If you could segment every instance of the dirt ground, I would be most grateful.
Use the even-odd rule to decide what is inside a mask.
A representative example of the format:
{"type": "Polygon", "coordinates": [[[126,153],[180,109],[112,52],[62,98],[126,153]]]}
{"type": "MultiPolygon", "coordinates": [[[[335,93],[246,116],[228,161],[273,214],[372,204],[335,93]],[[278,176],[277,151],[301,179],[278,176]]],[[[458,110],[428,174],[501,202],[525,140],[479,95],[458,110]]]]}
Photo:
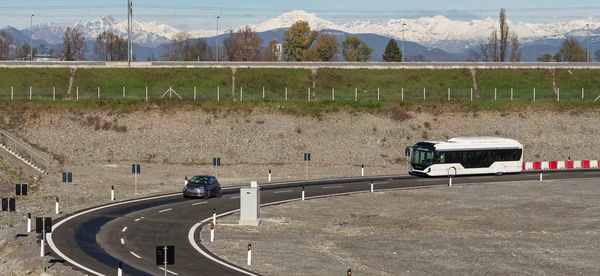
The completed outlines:
{"type": "MultiPolygon", "coordinates": [[[[230,262],[266,275],[343,275],[349,267],[355,275],[599,275],[600,271],[597,251],[600,246],[600,194],[598,179],[533,182],[501,183],[380,192],[302,201],[261,208],[261,216],[267,220],[257,227],[235,225],[237,214],[227,217],[218,222],[215,243],[203,242],[208,249],[230,262]],[[253,265],[246,266],[246,244],[252,242],[253,265]]],[[[204,241],[209,241],[209,232],[205,228],[201,234],[204,241]]]]}
{"type": "MultiPolygon", "coordinates": [[[[252,180],[267,181],[267,172],[271,168],[274,181],[300,180],[305,178],[305,165],[302,161],[303,152],[311,152],[313,157],[309,169],[309,178],[344,177],[360,175],[360,164],[365,164],[367,175],[405,174],[407,170],[407,163],[403,156],[404,148],[420,140],[442,140],[458,136],[501,136],[514,138],[524,143],[526,160],[599,159],[600,140],[581,137],[600,137],[600,128],[596,128],[598,115],[595,111],[571,112],[528,111],[518,112],[467,112],[443,113],[409,112],[398,118],[389,115],[354,112],[329,113],[320,118],[298,116],[258,109],[248,114],[222,111],[209,112],[197,109],[164,110],[150,106],[142,110],[128,112],[97,108],[40,108],[37,113],[15,114],[0,109],[0,127],[18,136],[23,140],[54,158],[49,175],[37,174],[6,154],[0,152],[0,196],[14,197],[14,183],[30,183],[30,195],[19,201],[19,212],[7,223],[0,224],[0,275],[38,274],[39,261],[22,256],[36,256],[35,238],[25,244],[32,237],[20,238],[14,236],[24,229],[24,217],[28,211],[34,216],[55,216],[54,201],[57,196],[61,203],[61,216],[85,208],[109,202],[110,186],[115,186],[117,200],[180,190],[185,175],[204,174],[215,174],[224,186],[244,184],[252,180]],[[137,180],[138,194],[134,193],[134,179],[130,167],[132,163],[141,163],[142,173],[137,180]],[[60,171],[73,171],[73,184],[64,184],[60,182],[60,171]],[[221,157],[223,166],[216,168],[211,165],[213,157],[221,157]]],[[[54,264],[55,275],[65,274],[63,265],[54,264]]]]}

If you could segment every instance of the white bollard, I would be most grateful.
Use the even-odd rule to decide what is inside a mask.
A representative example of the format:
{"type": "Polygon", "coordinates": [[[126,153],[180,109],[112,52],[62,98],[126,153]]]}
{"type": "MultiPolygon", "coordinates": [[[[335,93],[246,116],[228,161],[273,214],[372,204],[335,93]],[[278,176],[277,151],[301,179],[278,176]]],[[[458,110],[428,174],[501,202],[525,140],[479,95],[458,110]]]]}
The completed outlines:
{"type": "Polygon", "coordinates": [[[262,98],[264,101],[265,97],[265,89],[266,88],[262,87],[262,98]]]}
{"type": "Polygon", "coordinates": [[[117,276],[122,276],[122,262],[119,262],[118,267],[117,276]]]}
{"type": "Polygon", "coordinates": [[[452,183],[453,177],[449,177],[449,181],[448,186],[451,187],[452,187],[452,183]]]}
{"type": "Polygon", "coordinates": [[[301,190],[301,196],[303,202],[305,199],[305,189],[303,186],[301,190]]]}
{"type": "Polygon", "coordinates": [[[31,230],[32,223],[31,220],[31,213],[28,213],[27,226],[27,231],[28,233],[31,232],[32,228],[31,230]]]}
{"type": "Polygon", "coordinates": [[[268,182],[271,182],[272,180],[272,176],[271,169],[269,169],[268,176],[268,182]]]}
{"type": "Polygon", "coordinates": [[[288,98],[288,90],[286,85],[285,90],[285,99],[287,102],[288,98]]]}
{"type": "Polygon", "coordinates": [[[247,247],[248,252],[247,255],[247,265],[249,265],[250,266],[252,262],[251,257],[252,259],[251,250],[251,244],[249,243],[247,247]]]}
{"type": "Polygon", "coordinates": [[[539,180],[541,183],[543,180],[543,175],[544,174],[540,173],[539,180]]]}
{"type": "Polygon", "coordinates": [[[212,221],[213,225],[216,225],[216,209],[213,209],[213,214],[212,221]]]}
{"type": "MultiPolygon", "coordinates": [[[[45,255],[45,237],[42,236],[40,246],[40,257],[44,257],[45,255]]],[[[43,235],[46,233],[41,234],[43,235]]]]}
{"type": "Polygon", "coordinates": [[[364,178],[365,174],[365,170],[364,165],[365,164],[361,165],[361,176],[363,176],[364,178]]]}
{"type": "Polygon", "coordinates": [[[220,87],[217,87],[217,101],[220,101],[220,87]]]}
{"type": "Polygon", "coordinates": [[[214,242],[215,228],[214,224],[211,224],[210,241],[210,242],[214,242]]]}
{"type": "Polygon", "coordinates": [[[111,201],[115,201],[115,197],[114,186],[111,186],[111,201]]]}
{"type": "Polygon", "coordinates": [[[375,182],[371,181],[370,186],[370,192],[373,193],[374,191],[374,183],[375,182]]]}
{"type": "Polygon", "coordinates": [[[59,213],[59,201],[58,197],[56,197],[55,208],[55,214],[58,215],[59,213]]]}

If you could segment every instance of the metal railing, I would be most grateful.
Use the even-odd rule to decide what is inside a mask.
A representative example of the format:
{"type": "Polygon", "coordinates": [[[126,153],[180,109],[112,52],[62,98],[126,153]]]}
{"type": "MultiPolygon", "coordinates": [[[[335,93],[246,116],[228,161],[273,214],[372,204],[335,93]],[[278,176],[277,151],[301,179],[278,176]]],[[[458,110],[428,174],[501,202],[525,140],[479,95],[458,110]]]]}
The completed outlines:
{"type": "Polygon", "coordinates": [[[15,137],[11,135],[4,131],[0,130],[0,144],[4,146],[8,151],[12,151],[12,153],[21,158],[29,165],[45,173],[48,171],[50,163],[50,157],[44,154],[40,153],[24,143],[20,141],[15,137]]]}

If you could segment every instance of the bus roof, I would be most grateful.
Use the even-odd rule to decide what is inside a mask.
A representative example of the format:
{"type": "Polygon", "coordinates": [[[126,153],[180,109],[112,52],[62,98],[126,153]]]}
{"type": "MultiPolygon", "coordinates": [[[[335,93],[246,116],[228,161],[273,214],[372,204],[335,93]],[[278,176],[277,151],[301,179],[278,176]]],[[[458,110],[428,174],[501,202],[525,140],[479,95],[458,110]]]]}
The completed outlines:
{"type": "Polygon", "coordinates": [[[522,149],[523,146],[517,141],[513,139],[504,138],[500,137],[456,137],[444,142],[432,142],[437,150],[448,150],[471,149],[516,149],[514,148],[522,149]]]}

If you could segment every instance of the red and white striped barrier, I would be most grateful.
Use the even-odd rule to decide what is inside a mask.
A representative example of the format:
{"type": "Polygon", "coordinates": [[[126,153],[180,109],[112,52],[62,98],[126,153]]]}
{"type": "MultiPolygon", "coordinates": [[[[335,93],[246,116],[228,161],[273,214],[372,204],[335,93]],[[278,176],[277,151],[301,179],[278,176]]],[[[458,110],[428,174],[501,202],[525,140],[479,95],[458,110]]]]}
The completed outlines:
{"type": "Polygon", "coordinates": [[[575,169],[600,168],[600,160],[569,160],[565,161],[543,161],[523,162],[522,168],[524,171],[531,170],[550,170],[571,169],[575,169]]]}

